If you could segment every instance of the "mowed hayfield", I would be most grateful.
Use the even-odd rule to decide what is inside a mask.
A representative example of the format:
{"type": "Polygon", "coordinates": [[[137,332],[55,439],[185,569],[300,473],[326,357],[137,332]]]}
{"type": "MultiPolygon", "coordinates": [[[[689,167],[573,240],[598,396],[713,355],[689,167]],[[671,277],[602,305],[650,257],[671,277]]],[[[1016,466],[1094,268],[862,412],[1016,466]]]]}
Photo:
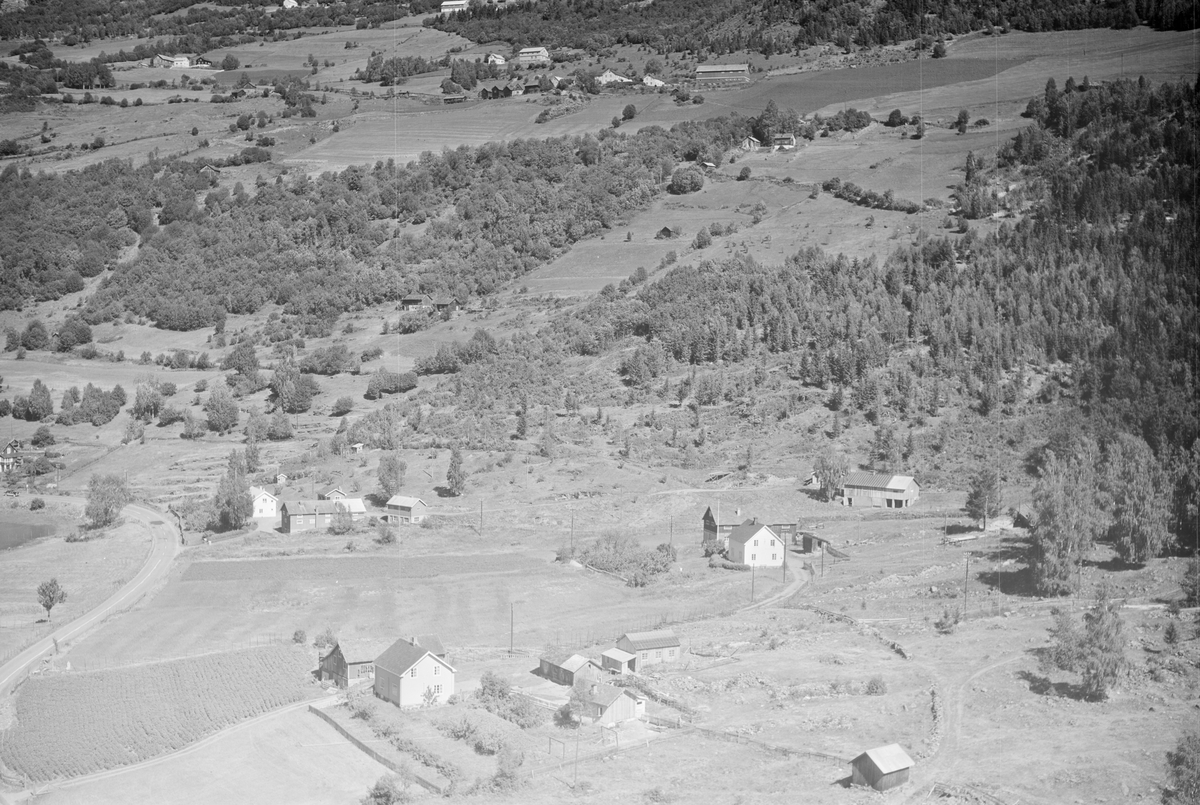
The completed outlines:
{"type": "MultiPolygon", "coordinates": [[[[47,504],[62,524],[59,535],[44,538],[0,553],[0,663],[59,625],[64,624],[99,604],[137,574],[145,560],[151,541],[149,533],[139,523],[127,523],[103,532],[84,542],[66,543],[64,536],[76,528],[75,520],[81,515],[81,505],[60,504],[50,497],[47,504]],[[66,601],[54,607],[49,621],[37,598],[37,585],[54,577],[68,594],[66,601]]],[[[27,508],[31,495],[21,495],[20,504],[27,508]]]]}
{"type": "MultiPolygon", "coordinates": [[[[518,645],[537,648],[550,643],[586,640],[589,635],[615,636],[622,631],[645,627],[664,617],[673,619],[729,610],[750,602],[750,574],[709,570],[700,555],[681,555],[679,570],[652,587],[636,590],[615,579],[553,563],[549,550],[532,560],[528,555],[469,555],[456,562],[444,556],[404,557],[394,547],[362,558],[312,557],[203,563],[173,570],[171,581],[151,601],[111,621],[72,648],[71,659],[87,667],[111,665],[115,659],[163,658],[242,645],[270,635],[290,635],[299,628],[314,636],[328,627],[341,637],[384,639],[394,634],[438,632],[447,646],[507,646],[511,625],[518,645]]],[[[446,543],[464,551],[480,538],[462,530],[448,529],[438,532],[446,543]]],[[[782,587],[778,571],[757,576],[756,596],[765,597],[782,587]]]]}
{"type": "Polygon", "coordinates": [[[301,700],[319,691],[309,674],[311,663],[307,652],[296,646],[273,646],[103,671],[48,673],[35,676],[21,686],[15,702],[15,722],[0,734],[0,756],[9,768],[35,782],[70,777],[139,762],[179,749],[223,728],[275,708],[301,700]]]}
{"type": "Polygon", "coordinates": [[[132,802],[152,802],[161,805],[228,805],[232,802],[289,803],[293,805],[322,805],[357,802],[376,780],[390,771],[347,741],[329,725],[303,708],[268,717],[228,731],[199,747],[175,756],[40,793],[38,800],[49,805],[126,805],[132,802]]]}

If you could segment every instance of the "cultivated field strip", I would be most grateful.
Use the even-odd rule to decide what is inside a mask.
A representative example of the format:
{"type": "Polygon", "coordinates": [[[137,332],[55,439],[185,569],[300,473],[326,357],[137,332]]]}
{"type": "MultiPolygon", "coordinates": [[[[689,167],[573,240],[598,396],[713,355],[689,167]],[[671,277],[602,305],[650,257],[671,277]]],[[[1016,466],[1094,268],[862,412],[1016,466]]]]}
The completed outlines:
{"type": "Polygon", "coordinates": [[[308,682],[311,661],[304,651],[292,646],[272,646],[97,672],[49,674],[34,677],[20,688],[16,701],[15,725],[0,734],[0,757],[10,769],[36,782],[71,777],[143,761],[181,748],[223,728],[275,708],[303,699],[314,690],[308,682]]]}
{"type": "Polygon", "coordinates": [[[439,576],[528,570],[540,565],[537,561],[521,554],[499,554],[463,556],[437,555],[396,558],[373,556],[342,558],[316,557],[194,562],[183,574],[181,581],[255,581],[262,580],[287,581],[304,579],[341,581],[359,579],[394,578],[429,578],[439,576]]]}

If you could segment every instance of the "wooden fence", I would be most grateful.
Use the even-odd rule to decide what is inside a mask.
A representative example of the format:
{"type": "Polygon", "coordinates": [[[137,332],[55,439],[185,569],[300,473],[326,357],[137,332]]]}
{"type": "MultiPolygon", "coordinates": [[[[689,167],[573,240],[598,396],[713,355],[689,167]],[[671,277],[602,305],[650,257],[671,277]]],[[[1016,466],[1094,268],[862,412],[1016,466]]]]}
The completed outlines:
{"type": "Polygon", "coordinates": [[[713,730],[692,725],[690,729],[704,736],[727,742],[756,746],[784,756],[799,756],[832,761],[841,764],[849,764],[851,759],[816,750],[797,748],[774,744],[735,733],[713,730]]]}
{"type": "Polygon", "coordinates": [[[337,732],[370,757],[396,773],[401,775],[411,780],[427,790],[440,796],[445,794],[441,787],[410,770],[402,770],[398,764],[369,747],[365,743],[349,732],[333,718],[316,707],[309,705],[308,710],[330,724],[337,732]]]}

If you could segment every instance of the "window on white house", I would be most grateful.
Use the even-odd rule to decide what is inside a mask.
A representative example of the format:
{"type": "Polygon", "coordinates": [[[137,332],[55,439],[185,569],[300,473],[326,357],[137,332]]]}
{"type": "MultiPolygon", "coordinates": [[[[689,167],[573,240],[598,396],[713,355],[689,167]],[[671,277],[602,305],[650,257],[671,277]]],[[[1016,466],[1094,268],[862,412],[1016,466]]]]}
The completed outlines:
{"type": "Polygon", "coordinates": [[[414,679],[417,675],[417,670],[414,666],[410,671],[410,677],[414,679]]]}
{"type": "Polygon", "coordinates": [[[756,548],[759,544],[759,542],[756,538],[753,543],[753,544],[756,548]]]}
{"type": "Polygon", "coordinates": [[[769,543],[770,547],[774,547],[775,546],[775,542],[772,538],[769,543]]]}
{"type": "Polygon", "coordinates": [[[435,665],[433,668],[433,673],[434,675],[438,675],[440,670],[440,666],[435,665]]]}
{"type": "Polygon", "coordinates": [[[655,652],[655,658],[657,659],[661,659],[662,655],[662,654],[661,650],[659,650],[655,652]]]}
{"type": "Polygon", "coordinates": [[[756,558],[756,554],[754,554],[752,553],[750,558],[753,562],[756,558]]]}
{"type": "Polygon", "coordinates": [[[773,553],[771,556],[772,561],[775,561],[778,555],[773,553]]]}

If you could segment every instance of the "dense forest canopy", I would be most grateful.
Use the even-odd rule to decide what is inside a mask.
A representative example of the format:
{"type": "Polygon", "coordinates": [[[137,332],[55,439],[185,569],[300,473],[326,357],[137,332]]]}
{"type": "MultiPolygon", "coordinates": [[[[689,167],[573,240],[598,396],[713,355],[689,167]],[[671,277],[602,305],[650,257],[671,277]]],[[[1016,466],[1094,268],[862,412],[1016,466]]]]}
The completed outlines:
{"type": "Polygon", "coordinates": [[[1142,23],[1165,29],[1187,30],[1196,26],[1194,4],[1186,0],[1135,0],[1128,2],[1077,0],[1049,3],[1008,0],[984,3],[949,0],[822,0],[800,3],[789,0],[657,0],[651,3],[631,3],[621,0],[527,0],[502,7],[486,4],[472,5],[468,11],[426,20],[428,24],[478,42],[505,40],[516,46],[539,45],[597,50],[620,44],[646,44],[659,53],[689,51],[719,55],[742,49],[772,55],[831,41],[845,47],[894,44],[901,41],[967,32],[995,26],[1037,31],[1109,27],[1128,28],[1142,23]]]}
{"type": "Polygon", "coordinates": [[[71,0],[40,0],[0,15],[0,39],[62,39],[67,45],[99,39],[126,37],[168,37],[183,40],[178,44],[193,52],[203,52],[216,47],[229,47],[245,35],[274,36],[279,32],[299,28],[356,25],[360,19],[365,24],[377,24],[403,16],[404,8],[391,0],[346,0],[334,3],[314,3],[287,9],[270,0],[71,0]]]}
{"type": "Polygon", "coordinates": [[[412,291],[484,294],[554,258],[574,242],[609,230],[660,193],[679,160],[706,158],[749,129],[748,120],[736,116],[664,129],[651,126],[632,135],[617,133],[500,143],[427,154],[403,167],[383,162],[311,178],[303,174],[260,181],[252,194],[240,185],[225,187],[199,163],[152,160],[140,169],[116,160],[59,175],[35,174],[10,164],[0,176],[0,238],[0,306],[19,309],[27,299],[53,299],[82,288],[82,279],[112,268],[83,314],[93,325],[131,312],[171,329],[192,329],[217,324],[228,313],[251,313],[269,301],[285,305],[290,313],[329,323],[341,312],[397,298],[412,291]],[[133,260],[119,263],[123,248],[140,243],[133,260]],[[401,223],[425,224],[418,234],[404,233],[401,223]]]}

